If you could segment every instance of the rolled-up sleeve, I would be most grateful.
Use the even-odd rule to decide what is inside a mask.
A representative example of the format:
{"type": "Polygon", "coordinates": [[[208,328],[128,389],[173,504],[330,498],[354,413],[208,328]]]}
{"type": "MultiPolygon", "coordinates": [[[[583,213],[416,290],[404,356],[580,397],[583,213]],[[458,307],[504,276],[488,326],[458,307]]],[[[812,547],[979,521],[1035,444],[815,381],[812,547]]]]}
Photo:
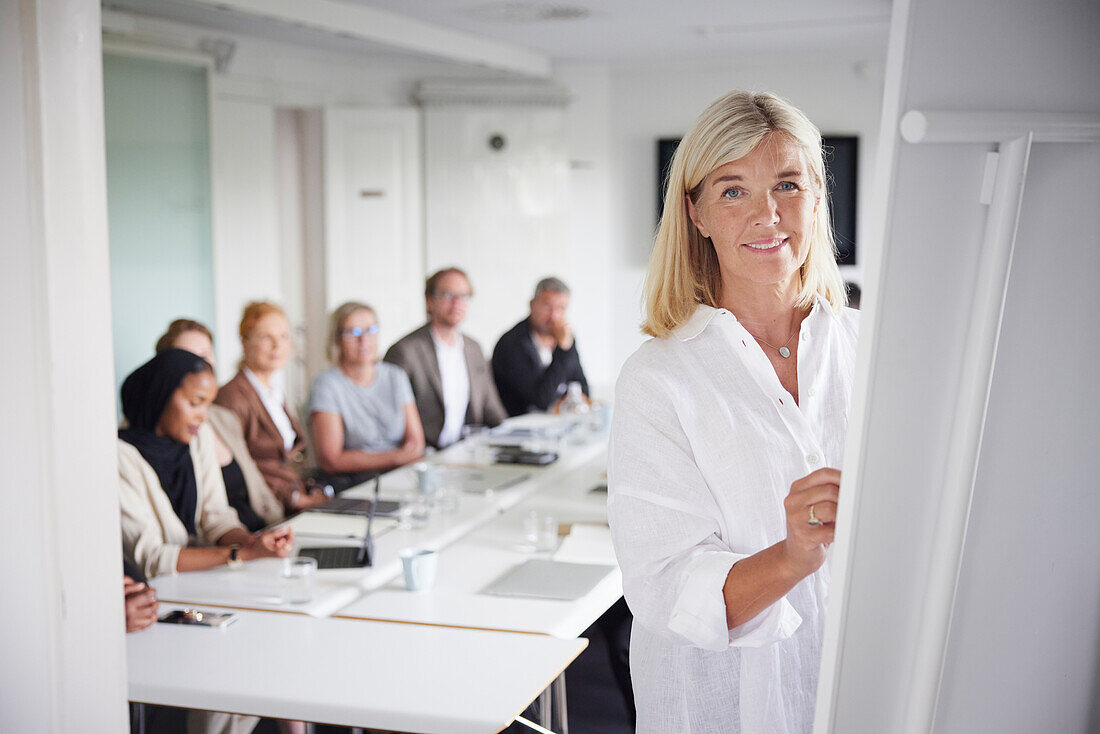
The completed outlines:
{"type": "Polygon", "coordinates": [[[629,363],[619,378],[608,465],[609,487],[608,512],[616,554],[623,573],[624,594],[636,619],[652,632],[673,642],[719,652],[730,646],[759,647],[791,636],[802,620],[784,598],[749,622],[730,631],[727,625],[724,586],[732,565],[751,554],[735,552],[722,536],[719,507],[696,462],[690,442],[676,413],[674,398],[659,382],[629,363]]]}

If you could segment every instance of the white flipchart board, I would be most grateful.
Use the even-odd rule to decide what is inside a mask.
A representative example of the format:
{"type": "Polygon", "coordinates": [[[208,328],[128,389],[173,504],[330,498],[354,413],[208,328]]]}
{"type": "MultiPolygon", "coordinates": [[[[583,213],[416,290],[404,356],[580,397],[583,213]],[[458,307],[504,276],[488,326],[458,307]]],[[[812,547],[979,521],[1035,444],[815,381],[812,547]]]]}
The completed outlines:
{"type": "Polygon", "coordinates": [[[1100,343],[1100,4],[1092,0],[895,0],[872,231],[882,235],[881,259],[867,263],[862,342],[852,411],[815,732],[934,734],[1100,732],[1100,343]]]}

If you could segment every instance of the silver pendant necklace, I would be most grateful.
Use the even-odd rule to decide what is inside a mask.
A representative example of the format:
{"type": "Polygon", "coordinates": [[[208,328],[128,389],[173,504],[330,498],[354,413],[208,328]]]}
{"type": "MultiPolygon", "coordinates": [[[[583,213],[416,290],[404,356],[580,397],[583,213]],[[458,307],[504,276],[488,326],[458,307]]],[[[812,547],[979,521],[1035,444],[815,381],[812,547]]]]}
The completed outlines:
{"type": "Polygon", "coordinates": [[[791,353],[788,346],[794,336],[795,332],[793,331],[785,344],[779,347],[773,345],[760,338],[753,335],[754,339],[774,349],[784,358],[789,358],[791,353]]]}

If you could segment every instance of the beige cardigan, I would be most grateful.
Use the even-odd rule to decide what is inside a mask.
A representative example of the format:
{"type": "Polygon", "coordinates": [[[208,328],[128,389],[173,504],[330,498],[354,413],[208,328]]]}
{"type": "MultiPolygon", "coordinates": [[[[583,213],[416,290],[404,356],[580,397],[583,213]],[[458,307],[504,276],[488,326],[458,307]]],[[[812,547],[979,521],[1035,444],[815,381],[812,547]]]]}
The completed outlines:
{"type": "Polygon", "coordinates": [[[248,450],[240,420],[235,412],[228,408],[213,403],[208,409],[207,420],[217,435],[227,446],[240,467],[245,481],[249,503],[258,516],[268,525],[281,521],[285,516],[283,505],[266,482],[262,473],[248,450]]]}
{"type": "MultiPolygon", "coordinates": [[[[176,515],[156,473],[133,445],[118,439],[121,523],[124,554],[133,561],[150,578],[158,575],[175,573],[180,549],[189,545],[189,537],[184,525],[176,515]]],[[[212,427],[204,423],[190,446],[191,457],[194,464],[198,493],[195,522],[198,535],[194,545],[214,545],[220,537],[233,528],[242,528],[235,510],[228,505],[220,467],[217,460],[212,427]]]]}

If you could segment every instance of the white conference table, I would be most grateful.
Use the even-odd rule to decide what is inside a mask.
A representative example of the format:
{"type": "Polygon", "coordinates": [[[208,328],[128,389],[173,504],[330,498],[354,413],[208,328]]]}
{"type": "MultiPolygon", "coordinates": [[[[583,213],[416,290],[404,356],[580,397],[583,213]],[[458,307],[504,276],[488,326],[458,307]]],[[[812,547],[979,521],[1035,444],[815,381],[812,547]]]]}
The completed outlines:
{"type": "MultiPolygon", "coordinates": [[[[222,568],[152,579],[161,600],[192,606],[241,609],[242,619],[226,630],[185,628],[181,631],[233,636],[234,630],[248,619],[277,620],[253,623],[259,629],[280,630],[276,636],[240,634],[231,651],[242,678],[219,678],[217,686],[204,680],[210,664],[199,655],[180,668],[172,646],[180,639],[160,631],[173,625],[155,625],[158,631],[131,646],[130,699],[151,703],[335,723],[371,722],[357,725],[411,731],[497,731],[500,712],[507,708],[507,724],[543,691],[543,717],[548,716],[547,686],[556,679],[559,718],[564,720],[564,668],[588,643],[575,638],[621,596],[621,577],[617,568],[581,599],[569,602],[487,596],[477,592],[499,573],[532,555],[522,548],[522,517],[532,508],[550,510],[561,523],[606,523],[605,496],[588,491],[605,478],[607,433],[591,434],[584,443],[562,442],[559,460],[547,467],[521,467],[530,477],[488,494],[461,494],[456,513],[435,512],[425,526],[414,529],[387,528],[375,541],[376,563],[372,568],[318,572],[310,604],[283,602],[279,589],[281,560],[252,561],[239,571],[222,568]],[[401,656],[417,658],[416,670],[429,671],[442,692],[457,687],[469,693],[469,711],[443,697],[428,697],[423,712],[410,705],[351,701],[365,689],[361,685],[331,689],[314,704],[283,686],[272,689],[271,671],[256,676],[256,652],[287,636],[329,634],[321,622],[371,626],[359,636],[349,636],[343,648],[361,655],[364,667],[381,660],[380,673],[401,656]],[[435,587],[429,592],[405,591],[398,552],[408,546],[441,550],[435,587]],[[501,700],[490,716],[496,729],[471,714],[485,697],[501,700]],[[490,659],[463,647],[468,633],[484,634],[490,659]],[[527,665],[520,688],[497,685],[497,670],[513,676],[527,665]],[[537,650],[556,653],[572,650],[572,656],[553,671],[554,658],[531,657],[537,650]],[[533,640],[568,642],[569,648],[539,647],[533,640]],[[389,636],[403,644],[375,646],[376,639],[389,636]],[[527,690],[528,674],[538,680],[539,690],[527,690]],[[157,668],[155,660],[174,660],[167,670],[157,668]],[[466,687],[472,670],[491,669],[471,676],[477,685],[466,687]],[[335,613],[346,619],[321,619],[335,613]],[[278,689],[282,698],[265,692],[278,689]]],[[[320,687],[335,679],[334,671],[351,671],[350,658],[331,658],[314,646],[295,644],[276,649],[282,656],[264,663],[276,667],[282,659],[296,681],[303,666],[317,672],[320,687]]],[[[408,467],[382,476],[381,497],[401,498],[415,487],[415,474],[408,467]]],[[[429,461],[451,467],[469,465],[471,457],[466,447],[457,445],[430,457],[429,461]]],[[[596,552],[581,561],[613,563],[609,539],[596,537],[596,552]]],[[[341,494],[352,497],[371,497],[372,482],[341,494]]],[[[298,547],[338,541],[298,537],[298,547]]],[[[513,476],[517,466],[499,467],[513,476]]]]}
{"type": "Polygon", "coordinates": [[[543,634],[563,638],[576,638],[622,596],[622,580],[612,552],[606,524],[606,494],[590,491],[606,481],[604,452],[600,452],[585,463],[555,477],[553,481],[444,549],[438,556],[437,580],[430,593],[408,593],[400,577],[361,597],[335,613],[340,617],[543,634]],[[563,561],[605,564],[616,566],[591,592],[574,601],[485,595],[481,591],[507,570],[531,558],[552,558],[563,561]],[[523,518],[532,510],[552,515],[560,524],[572,526],[589,541],[570,549],[570,537],[565,535],[558,553],[536,553],[525,544],[523,518]]]}
{"type": "MultiPolygon", "coordinates": [[[[238,611],[239,619],[224,629],[160,623],[127,637],[129,699],[136,702],[426,734],[492,734],[508,726],[587,646],[586,639],[563,640],[542,636],[310,617],[272,612],[238,611]],[[463,662],[458,676],[453,661],[463,662]]],[[[162,605],[162,613],[178,607],[162,605]]]]}
{"type": "MultiPolygon", "coordinates": [[[[392,527],[393,521],[380,520],[381,532],[374,537],[375,562],[370,568],[320,571],[316,576],[312,601],[304,604],[283,601],[280,591],[282,560],[264,559],[247,563],[243,569],[233,570],[223,567],[202,571],[156,577],[149,582],[157,588],[159,598],[169,602],[245,609],[293,612],[321,617],[330,615],[354,602],[365,592],[380,588],[402,575],[399,551],[410,547],[440,550],[464,537],[533,494],[541,494],[546,488],[558,486],[577,469],[593,461],[602,462],[606,454],[606,433],[591,435],[584,445],[566,444],[562,446],[559,461],[545,467],[489,466],[477,467],[484,473],[500,472],[509,481],[518,474],[528,478],[487,494],[460,493],[457,512],[446,513],[436,510],[422,527],[410,528],[392,527]]],[[[381,497],[402,500],[414,491],[416,479],[412,468],[407,467],[382,475],[381,497]]],[[[466,447],[458,444],[434,455],[428,461],[447,467],[468,467],[470,460],[466,447]]],[[[298,534],[295,547],[335,544],[355,544],[359,539],[348,537],[341,540],[298,534]]],[[[341,493],[341,497],[370,498],[374,480],[341,493]]],[[[325,513],[305,513],[290,521],[291,526],[306,520],[315,525],[325,513]]],[[[365,528],[365,520],[340,516],[334,522],[358,521],[365,528]]]]}

